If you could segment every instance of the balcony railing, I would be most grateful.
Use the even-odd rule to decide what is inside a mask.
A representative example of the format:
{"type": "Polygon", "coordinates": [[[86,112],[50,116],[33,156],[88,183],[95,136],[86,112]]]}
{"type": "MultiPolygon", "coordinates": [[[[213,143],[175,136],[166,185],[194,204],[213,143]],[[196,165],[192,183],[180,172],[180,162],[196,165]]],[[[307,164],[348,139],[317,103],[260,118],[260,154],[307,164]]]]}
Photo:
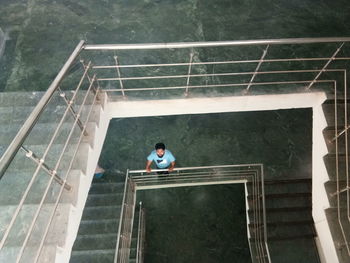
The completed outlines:
{"type": "Polygon", "coordinates": [[[139,170],[127,171],[125,190],[121,215],[121,222],[119,228],[116,250],[115,263],[121,263],[128,262],[130,252],[131,238],[133,225],[133,220],[136,203],[136,196],[137,190],[155,189],[162,188],[190,186],[224,184],[243,183],[247,183],[248,193],[251,197],[248,209],[252,211],[252,218],[247,218],[248,224],[251,219],[253,227],[249,228],[248,238],[252,259],[252,261],[262,263],[271,262],[268,247],[266,229],[266,221],[264,191],[264,185],[263,166],[260,164],[251,164],[247,165],[230,165],[218,166],[198,167],[178,168],[168,175],[158,175],[157,172],[166,170],[158,170],[148,175],[145,170],[139,170]]]}

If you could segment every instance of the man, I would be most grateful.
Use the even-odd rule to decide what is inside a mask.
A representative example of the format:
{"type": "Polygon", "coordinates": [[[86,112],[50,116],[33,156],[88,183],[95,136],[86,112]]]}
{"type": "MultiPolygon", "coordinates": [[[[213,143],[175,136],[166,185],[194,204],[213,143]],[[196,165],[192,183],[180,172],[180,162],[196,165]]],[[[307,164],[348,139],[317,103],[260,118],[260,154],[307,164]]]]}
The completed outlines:
{"type": "MultiPolygon", "coordinates": [[[[155,148],[147,158],[146,169],[147,173],[151,173],[151,165],[153,161],[154,161],[158,169],[166,169],[170,172],[174,170],[175,164],[175,158],[170,151],[165,149],[165,145],[162,143],[156,143],[155,148]]],[[[167,174],[168,172],[158,172],[162,174],[167,174]]]]}

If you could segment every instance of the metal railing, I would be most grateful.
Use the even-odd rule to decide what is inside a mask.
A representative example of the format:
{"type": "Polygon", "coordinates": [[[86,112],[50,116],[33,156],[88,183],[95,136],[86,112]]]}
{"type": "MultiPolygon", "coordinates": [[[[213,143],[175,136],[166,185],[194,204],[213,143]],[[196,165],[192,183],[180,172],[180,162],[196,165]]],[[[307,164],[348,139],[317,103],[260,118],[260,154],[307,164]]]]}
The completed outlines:
{"type": "MultiPolygon", "coordinates": [[[[130,99],[137,98],[148,99],[182,97],[240,95],[324,91],[335,100],[335,119],[338,119],[339,103],[345,105],[343,111],[345,115],[344,124],[336,121],[334,141],[336,150],[336,158],[337,196],[338,220],[348,254],[350,255],[350,233],[346,233],[344,224],[350,225],[350,188],[347,138],[349,126],[347,119],[347,73],[349,66],[349,37],[341,38],[304,38],[206,42],[100,45],[88,45],[81,41],[76,48],[0,159],[0,183],[5,184],[11,176],[11,172],[21,165],[27,165],[28,174],[32,175],[15,204],[11,203],[15,208],[10,220],[4,222],[5,230],[0,233],[0,249],[6,246],[6,242],[16,222],[32,192],[37,192],[37,181],[46,176],[47,181],[36,203],[39,207],[28,227],[30,231],[36,228],[35,224],[40,217],[40,210],[49,203],[57,207],[57,200],[45,200],[49,192],[55,192],[60,197],[65,187],[68,191],[72,186],[67,183],[69,170],[78,148],[70,150],[71,146],[79,144],[86,133],[87,121],[91,112],[80,106],[86,104],[92,105],[98,101],[99,91],[104,91],[112,97],[118,95],[117,99],[130,99]],[[57,128],[51,135],[44,139],[42,144],[48,145],[45,149],[35,149],[31,142],[38,124],[48,116],[57,124],[57,128]],[[338,151],[339,143],[345,144],[345,168],[340,170],[341,156],[338,151]],[[50,108],[57,106],[63,108],[61,117],[57,120],[51,116],[50,108]],[[344,213],[341,204],[342,193],[346,194],[347,206],[344,213]],[[67,122],[71,123],[73,128],[64,134],[63,130],[67,122]],[[53,185],[58,185],[61,189],[56,189],[53,185]],[[341,183],[346,180],[346,187],[341,183]],[[342,219],[345,212],[347,219],[342,219]],[[51,184],[53,180],[59,184],[51,184]],[[73,89],[74,93],[66,92],[73,89]]],[[[16,261],[20,261],[32,234],[28,232],[24,239],[20,241],[23,245],[16,261]]],[[[42,245],[43,239],[36,243],[42,245]]]]}
{"type": "Polygon", "coordinates": [[[145,210],[142,205],[142,202],[140,202],[139,205],[139,212],[138,231],[137,239],[136,258],[136,263],[143,263],[144,261],[144,256],[145,236],[146,223],[145,214],[145,210]]]}
{"type": "Polygon", "coordinates": [[[2,197],[0,203],[3,207],[1,222],[2,228],[0,234],[0,249],[3,254],[15,244],[18,249],[11,259],[15,262],[34,262],[38,261],[52,222],[55,216],[64,191],[74,191],[75,186],[68,183],[71,179],[70,172],[73,166],[77,169],[83,169],[77,163],[76,156],[84,138],[89,134],[88,127],[95,105],[99,103],[99,90],[96,76],[91,73],[91,61],[85,65],[78,57],[85,43],[81,41],[30,115],[3,155],[0,161],[0,192],[5,194],[10,182],[14,187],[11,198],[2,197]]]}
{"type": "Polygon", "coordinates": [[[346,231],[350,226],[350,192],[348,138],[348,131],[350,126],[347,119],[347,72],[350,66],[350,37],[339,38],[316,38],[272,39],[210,42],[172,43],[92,45],[86,45],[84,49],[93,52],[102,52],[106,57],[118,54],[117,59],[109,64],[106,60],[101,63],[95,63],[93,68],[98,74],[98,79],[103,90],[110,94],[120,94],[120,98],[132,100],[139,97],[152,99],[159,98],[177,98],[242,95],[251,95],[324,91],[329,98],[335,99],[335,133],[332,142],[335,146],[336,192],[330,194],[337,197],[337,219],[348,255],[350,256],[350,234],[346,231]],[[341,115],[345,115],[343,122],[338,122],[340,105],[344,105],[341,115]],[[346,197],[346,210],[342,205],[342,201],[346,197]],[[345,147],[345,153],[338,150],[345,147]]]}
{"type": "Polygon", "coordinates": [[[160,175],[156,173],[167,170],[155,170],[151,174],[147,174],[145,170],[136,170],[128,171],[126,178],[126,183],[121,216],[121,221],[119,229],[116,249],[115,262],[118,263],[128,262],[130,251],[132,225],[134,214],[137,190],[157,189],[162,188],[190,186],[223,184],[244,183],[251,182],[247,184],[249,197],[247,209],[252,210],[252,218],[247,218],[247,224],[249,224],[249,239],[252,261],[262,263],[271,262],[269,254],[267,239],[265,206],[264,191],[264,183],[263,166],[260,164],[249,164],[245,165],[232,165],[214,166],[198,167],[178,168],[168,175],[164,174],[160,175]]]}

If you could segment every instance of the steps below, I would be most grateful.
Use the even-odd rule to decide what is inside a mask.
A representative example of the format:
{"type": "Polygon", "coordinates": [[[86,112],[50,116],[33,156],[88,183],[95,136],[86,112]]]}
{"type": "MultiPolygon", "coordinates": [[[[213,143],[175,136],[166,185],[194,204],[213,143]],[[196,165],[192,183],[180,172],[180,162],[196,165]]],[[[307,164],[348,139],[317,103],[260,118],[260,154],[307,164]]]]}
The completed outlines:
{"type": "MultiPolygon", "coordinates": [[[[296,262],[319,263],[318,252],[316,247],[314,238],[316,237],[312,215],[312,182],[311,178],[282,178],[273,180],[273,179],[264,181],[266,214],[267,237],[270,254],[272,262],[296,262]]],[[[251,242],[255,242],[254,236],[255,230],[261,228],[263,225],[254,225],[254,216],[252,211],[248,211],[249,219],[249,227],[251,235],[251,242]]],[[[251,205],[252,199],[251,195],[248,195],[248,204],[251,205]]],[[[251,190],[248,183],[248,194],[251,190]]]]}
{"type": "Polygon", "coordinates": [[[93,180],[89,191],[76,239],[73,246],[71,255],[70,262],[114,262],[115,250],[116,246],[119,221],[124,188],[124,183],[116,181],[119,178],[116,176],[108,178],[104,176],[102,178],[93,180]],[[113,181],[105,181],[108,179],[113,181]]]}

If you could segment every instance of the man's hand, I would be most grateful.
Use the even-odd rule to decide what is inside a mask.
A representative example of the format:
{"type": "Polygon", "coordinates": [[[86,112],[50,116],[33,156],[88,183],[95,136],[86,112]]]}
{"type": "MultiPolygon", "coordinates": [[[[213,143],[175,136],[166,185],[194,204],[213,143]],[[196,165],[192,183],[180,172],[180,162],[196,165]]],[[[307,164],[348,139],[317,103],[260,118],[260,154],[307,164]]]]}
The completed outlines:
{"type": "Polygon", "coordinates": [[[172,162],[169,168],[168,169],[169,172],[172,172],[173,171],[175,166],[175,162],[172,162]]]}
{"type": "Polygon", "coordinates": [[[147,161],[145,170],[146,170],[147,173],[150,173],[151,171],[151,165],[152,161],[147,161]]]}

